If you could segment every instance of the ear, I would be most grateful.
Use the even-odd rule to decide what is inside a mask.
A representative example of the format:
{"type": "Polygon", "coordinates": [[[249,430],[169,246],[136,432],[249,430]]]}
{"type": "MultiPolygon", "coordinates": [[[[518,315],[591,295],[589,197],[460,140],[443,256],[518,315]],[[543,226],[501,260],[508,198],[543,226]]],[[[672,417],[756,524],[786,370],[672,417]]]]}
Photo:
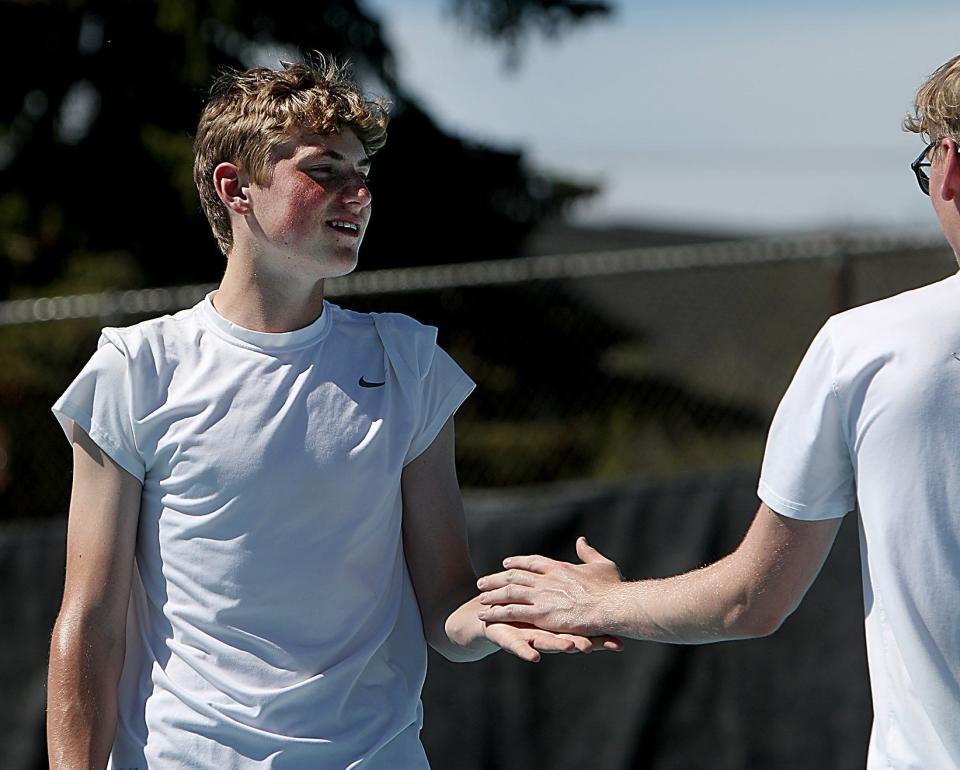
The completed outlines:
{"type": "Polygon", "coordinates": [[[939,193],[941,198],[945,201],[954,201],[960,194],[960,159],[957,144],[953,139],[943,138],[940,144],[940,151],[942,155],[943,169],[939,193]]]}
{"type": "Polygon", "coordinates": [[[213,184],[218,196],[227,208],[240,215],[244,216],[250,213],[251,209],[248,192],[249,180],[246,173],[235,164],[227,162],[223,162],[216,166],[213,172],[213,184]]]}

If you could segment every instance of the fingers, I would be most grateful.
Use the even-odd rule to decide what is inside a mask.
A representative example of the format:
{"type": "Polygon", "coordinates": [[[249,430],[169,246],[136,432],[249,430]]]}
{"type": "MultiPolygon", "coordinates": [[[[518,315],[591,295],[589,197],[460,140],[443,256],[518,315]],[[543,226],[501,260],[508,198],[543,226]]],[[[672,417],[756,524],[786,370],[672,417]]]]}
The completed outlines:
{"type": "Polygon", "coordinates": [[[574,643],[578,652],[592,652],[595,650],[609,650],[613,652],[620,652],[623,648],[623,642],[615,636],[581,636],[578,634],[556,634],[562,639],[568,639],[574,643]]]}
{"type": "Polygon", "coordinates": [[[577,652],[587,654],[598,648],[594,644],[590,638],[582,636],[570,634],[561,633],[556,635],[558,639],[562,639],[571,643],[574,647],[568,652],[577,652]]]}
{"type": "Polygon", "coordinates": [[[479,602],[483,605],[506,604],[532,604],[533,589],[523,586],[509,584],[500,588],[484,592],[479,595],[479,602]]]}
{"type": "Polygon", "coordinates": [[[485,627],[485,633],[488,639],[504,650],[526,661],[535,663],[540,661],[540,650],[547,652],[568,652],[573,646],[571,642],[558,639],[552,642],[545,637],[552,636],[547,632],[542,632],[534,628],[501,623],[487,623],[485,627]]]}
{"type": "Polygon", "coordinates": [[[540,653],[531,643],[531,637],[529,631],[508,624],[493,623],[485,625],[485,633],[488,639],[504,650],[523,660],[535,663],[540,660],[540,653]]]}
{"type": "Polygon", "coordinates": [[[599,649],[617,652],[623,651],[625,646],[623,641],[618,637],[607,635],[590,637],[595,649],[599,649]]]}
{"type": "Polygon", "coordinates": [[[588,637],[577,634],[555,633],[521,623],[506,623],[494,622],[485,624],[486,637],[506,651],[525,661],[535,663],[540,661],[541,653],[556,654],[589,653],[594,650],[619,650],[623,648],[623,644],[618,638],[611,636],[588,637]]]}
{"type": "Polygon", "coordinates": [[[529,634],[529,643],[537,650],[548,653],[568,653],[587,652],[591,651],[592,646],[587,638],[564,634],[555,634],[537,629],[530,629],[529,634]]]}
{"type": "Polygon", "coordinates": [[[523,555],[521,556],[513,556],[505,558],[502,563],[506,569],[513,569],[524,570],[536,573],[544,573],[552,566],[558,564],[555,560],[538,555],[523,555]]]}
{"type": "Polygon", "coordinates": [[[590,637],[577,634],[548,632],[537,629],[536,635],[532,639],[532,643],[535,648],[543,652],[581,653],[586,654],[595,650],[620,651],[624,650],[624,643],[619,638],[607,635],[590,637]]]}
{"type": "Polygon", "coordinates": [[[533,623],[536,618],[537,613],[533,607],[529,605],[523,605],[510,604],[506,605],[501,605],[485,607],[480,610],[477,615],[479,619],[487,623],[513,622],[533,623]]]}
{"type": "Polygon", "coordinates": [[[576,552],[581,561],[585,563],[610,562],[611,560],[604,556],[596,549],[591,546],[585,537],[581,536],[576,540],[576,552]]]}
{"type": "Polygon", "coordinates": [[[519,658],[528,662],[535,663],[540,661],[541,655],[539,651],[526,640],[517,639],[519,640],[507,640],[502,643],[497,642],[501,648],[519,658]]]}
{"type": "Polygon", "coordinates": [[[514,568],[482,577],[477,582],[477,586],[481,591],[499,588],[511,584],[527,586],[531,586],[535,585],[535,574],[524,570],[514,568]]]}

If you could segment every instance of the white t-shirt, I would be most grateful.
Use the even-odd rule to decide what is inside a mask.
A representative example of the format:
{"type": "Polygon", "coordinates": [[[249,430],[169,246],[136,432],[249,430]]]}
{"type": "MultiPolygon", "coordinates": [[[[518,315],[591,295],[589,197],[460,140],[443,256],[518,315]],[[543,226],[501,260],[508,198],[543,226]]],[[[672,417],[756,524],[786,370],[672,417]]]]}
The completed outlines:
{"type": "Polygon", "coordinates": [[[777,513],[801,520],[833,519],[859,507],[867,651],[875,713],[867,767],[934,770],[960,768],[960,275],[831,317],[815,338],[780,405],[770,431],[759,487],[759,497],[777,513]]]}
{"type": "Polygon", "coordinates": [[[426,449],[474,385],[436,343],[436,330],[400,315],[352,313],[327,302],[318,321],[295,332],[276,334],[246,330],[219,316],[209,297],[191,309],[122,329],[104,329],[96,354],[53,408],[66,431],[76,421],[112,459],[143,483],[125,662],[119,690],[119,727],[111,758],[111,768],[251,768],[400,770],[429,767],[419,740],[422,711],[419,697],[426,670],[426,649],[419,612],[401,544],[401,474],[404,466],[426,449]]]}

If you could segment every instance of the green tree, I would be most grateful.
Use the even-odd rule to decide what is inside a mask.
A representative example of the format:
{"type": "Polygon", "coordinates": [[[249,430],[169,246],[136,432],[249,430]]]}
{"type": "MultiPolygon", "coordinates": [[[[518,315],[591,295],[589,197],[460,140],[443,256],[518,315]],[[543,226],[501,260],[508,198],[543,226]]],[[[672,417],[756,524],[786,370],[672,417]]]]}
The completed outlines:
{"type": "MultiPolygon", "coordinates": [[[[212,77],[223,67],[243,68],[267,58],[266,52],[286,52],[289,57],[316,49],[351,58],[361,79],[384,89],[395,104],[391,141],[378,159],[375,180],[378,205],[362,262],[366,268],[398,264],[426,264],[514,254],[532,226],[590,190],[529,172],[520,154],[499,151],[444,134],[397,80],[393,58],[377,20],[353,0],[333,0],[283,10],[250,0],[68,1],[24,0],[0,4],[0,37],[10,74],[0,97],[0,298],[44,291],[77,291],[217,279],[223,263],[202,215],[191,178],[191,136],[212,77]],[[455,196],[436,196],[437,178],[457,168],[457,178],[468,179],[455,196]],[[412,216],[424,219],[424,202],[429,202],[430,238],[409,224],[412,216]]],[[[520,10],[506,17],[497,3],[453,0],[450,7],[469,27],[513,41],[534,29],[536,19],[544,30],[555,30],[563,17],[570,21],[605,11],[606,4],[528,0],[506,4],[520,10]]]]}

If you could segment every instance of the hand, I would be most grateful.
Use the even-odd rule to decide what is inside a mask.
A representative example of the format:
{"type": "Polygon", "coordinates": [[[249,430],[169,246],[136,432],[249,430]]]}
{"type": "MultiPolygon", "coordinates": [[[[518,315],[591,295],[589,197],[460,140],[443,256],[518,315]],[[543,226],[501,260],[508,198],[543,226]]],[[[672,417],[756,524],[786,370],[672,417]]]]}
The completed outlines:
{"type": "Polygon", "coordinates": [[[584,564],[576,565],[539,556],[516,556],[504,560],[505,571],[480,578],[477,584],[481,592],[479,599],[484,608],[478,615],[485,622],[526,623],[561,634],[591,636],[616,632],[611,623],[608,606],[623,581],[617,565],[588,544],[582,536],[576,543],[577,554],[584,564]]]}
{"type": "Polygon", "coordinates": [[[484,633],[487,639],[506,651],[511,653],[524,660],[534,663],[539,662],[542,653],[588,653],[595,649],[621,650],[623,646],[621,641],[612,637],[604,636],[589,638],[583,636],[546,631],[527,624],[494,622],[484,624],[484,633]]]}

